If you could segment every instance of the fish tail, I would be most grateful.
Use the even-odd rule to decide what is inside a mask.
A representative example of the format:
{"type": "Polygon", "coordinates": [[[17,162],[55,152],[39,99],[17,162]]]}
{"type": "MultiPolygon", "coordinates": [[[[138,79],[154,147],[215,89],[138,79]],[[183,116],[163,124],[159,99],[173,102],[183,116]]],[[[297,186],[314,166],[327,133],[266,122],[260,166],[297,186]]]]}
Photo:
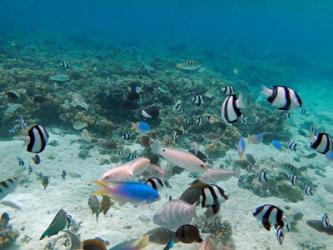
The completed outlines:
{"type": "Polygon", "coordinates": [[[44,239],[47,235],[48,233],[47,229],[42,235],[40,238],[40,240],[44,239]]]}
{"type": "Polygon", "coordinates": [[[144,235],[140,241],[139,241],[138,245],[138,249],[144,249],[149,243],[149,235],[144,235]]]}
{"type": "Polygon", "coordinates": [[[262,88],[262,93],[267,97],[271,96],[273,91],[267,87],[263,85],[262,88]]]}
{"type": "Polygon", "coordinates": [[[157,141],[153,141],[152,147],[151,151],[152,149],[152,153],[158,155],[160,151],[160,143],[157,141]]]}

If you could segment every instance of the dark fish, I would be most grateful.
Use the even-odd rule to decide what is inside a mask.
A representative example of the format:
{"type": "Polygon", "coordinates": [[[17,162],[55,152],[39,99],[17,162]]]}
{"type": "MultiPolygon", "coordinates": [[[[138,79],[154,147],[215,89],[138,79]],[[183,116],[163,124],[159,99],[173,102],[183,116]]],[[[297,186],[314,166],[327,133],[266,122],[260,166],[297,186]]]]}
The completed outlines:
{"type": "Polygon", "coordinates": [[[291,141],[288,145],[288,148],[292,151],[296,151],[297,149],[297,143],[295,141],[291,141]]]}
{"type": "Polygon", "coordinates": [[[176,232],[175,235],[178,240],[184,243],[191,244],[189,243],[198,242],[200,243],[204,240],[201,238],[199,230],[195,226],[187,224],[179,227],[176,232]]]}
{"type": "Polygon", "coordinates": [[[97,239],[87,239],[89,240],[84,240],[82,243],[82,248],[85,250],[107,250],[107,248],[103,240],[97,239]]]}
{"type": "Polygon", "coordinates": [[[128,132],[123,133],[123,138],[124,140],[128,140],[132,138],[133,134],[131,131],[126,131],[128,132]]]}
{"type": "Polygon", "coordinates": [[[111,201],[110,197],[106,196],[102,196],[102,200],[100,205],[100,209],[103,213],[106,217],[106,215],[110,208],[112,204],[111,201]]]}
{"type": "Polygon", "coordinates": [[[64,181],[67,175],[66,171],[64,170],[63,169],[61,176],[63,181],[64,181]]]}
{"type": "Polygon", "coordinates": [[[19,181],[19,177],[17,176],[12,176],[14,177],[10,177],[4,180],[0,181],[0,200],[1,200],[6,197],[6,196],[14,191],[19,181]]]}
{"type": "Polygon", "coordinates": [[[193,96],[192,101],[192,103],[198,107],[202,105],[203,103],[204,105],[204,101],[202,95],[198,93],[197,93],[193,96]]]}
{"type": "Polygon", "coordinates": [[[284,111],[281,115],[282,118],[287,119],[291,119],[291,112],[287,111],[284,111]]]}
{"type": "Polygon", "coordinates": [[[304,193],[309,196],[313,196],[313,191],[311,186],[307,185],[306,185],[304,189],[304,193]]]}
{"type": "Polygon", "coordinates": [[[18,163],[19,161],[19,166],[23,166],[22,167],[26,164],[25,163],[23,159],[19,157],[17,157],[18,163]]]}
{"type": "Polygon", "coordinates": [[[327,213],[324,213],[322,217],[322,223],[325,228],[329,228],[330,225],[329,220],[327,213]]]}
{"type": "Polygon", "coordinates": [[[204,122],[204,119],[201,117],[197,117],[196,122],[195,122],[197,126],[202,126],[204,122]]]}
{"type": "Polygon", "coordinates": [[[149,242],[153,242],[154,243],[163,245],[167,244],[170,240],[175,240],[175,232],[165,228],[160,227],[148,231],[145,235],[148,235],[149,237],[149,242]]]}
{"type": "Polygon", "coordinates": [[[171,135],[172,138],[175,143],[178,139],[179,137],[179,132],[176,130],[174,130],[171,135]]]}
{"type": "Polygon", "coordinates": [[[268,204],[267,204],[256,208],[253,212],[253,216],[260,220],[265,228],[268,232],[271,228],[273,224],[276,229],[279,225],[282,229],[284,227],[283,214],[283,210],[282,210],[276,206],[268,204]]]}
{"type": "Polygon", "coordinates": [[[41,160],[39,156],[39,155],[36,154],[32,159],[32,160],[36,165],[40,164],[41,160]]]}
{"type": "Polygon", "coordinates": [[[20,97],[19,93],[13,90],[8,90],[10,91],[6,91],[5,94],[8,99],[15,100],[19,98],[20,98],[20,97]]]}
{"type": "Polygon", "coordinates": [[[49,177],[47,176],[43,176],[42,179],[42,185],[44,189],[44,191],[47,187],[49,183],[49,177]]]}
{"type": "Polygon", "coordinates": [[[91,195],[88,200],[88,204],[92,212],[92,214],[96,214],[96,222],[98,219],[99,214],[101,211],[100,204],[98,199],[96,195],[91,195]]]}
{"type": "Polygon", "coordinates": [[[242,100],[240,96],[238,99],[236,95],[227,96],[223,103],[221,109],[221,115],[224,122],[229,124],[230,123],[234,123],[238,121],[238,119],[243,117],[243,115],[241,111],[241,108],[243,108],[242,100]]]}
{"type": "Polygon", "coordinates": [[[267,174],[265,170],[261,170],[258,174],[258,176],[259,182],[264,183],[268,181],[267,174]]]}
{"type": "Polygon", "coordinates": [[[159,116],[160,112],[160,109],[158,107],[154,106],[148,106],[143,108],[142,107],[141,114],[142,116],[148,119],[155,119],[159,116]]]}
{"type": "Polygon", "coordinates": [[[199,179],[197,180],[196,180],[183,192],[179,198],[179,200],[182,200],[190,204],[192,204],[199,203],[203,188],[207,186],[207,184],[203,182],[202,183],[199,179]]]}
{"type": "Polygon", "coordinates": [[[291,182],[293,186],[297,186],[298,184],[298,177],[295,175],[291,175],[290,178],[290,182],[291,182]]]}
{"type": "Polygon", "coordinates": [[[8,213],[6,212],[2,213],[2,214],[0,218],[0,226],[5,226],[9,223],[10,219],[10,217],[8,213]]]}
{"type": "Polygon", "coordinates": [[[35,125],[28,130],[27,145],[27,151],[30,152],[35,153],[39,153],[43,151],[47,145],[49,136],[46,130],[43,126],[39,125],[35,125]]]}
{"type": "Polygon", "coordinates": [[[51,223],[46,230],[45,230],[40,239],[41,240],[46,237],[49,237],[57,234],[64,229],[68,228],[72,225],[73,221],[70,215],[69,215],[62,209],[60,209],[51,223]]]}
{"type": "Polygon", "coordinates": [[[252,157],[254,156],[250,154],[246,154],[246,158],[249,163],[253,166],[255,165],[256,161],[254,157],[252,157]]]}
{"type": "Polygon", "coordinates": [[[327,228],[325,227],[324,226],[321,220],[308,220],[307,219],[306,224],[320,232],[324,232],[330,235],[333,235],[333,226],[331,225],[330,224],[327,228]]]}
{"type": "Polygon", "coordinates": [[[33,171],[33,169],[31,165],[29,163],[28,173],[30,176],[33,171]]]}
{"type": "Polygon", "coordinates": [[[61,62],[61,66],[65,68],[70,68],[71,66],[70,62],[66,60],[65,60],[61,62]]]}
{"type": "Polygon", "coordinates": [[[226,192],[220,186],[213,184],[207,184],[202,190],[202,194],[201,192],[202,197],[201,206],[204,207],[211,207],[214,214],[218,213],[220,208],[220,204],[229,199],[229,198],[226,192]]]}

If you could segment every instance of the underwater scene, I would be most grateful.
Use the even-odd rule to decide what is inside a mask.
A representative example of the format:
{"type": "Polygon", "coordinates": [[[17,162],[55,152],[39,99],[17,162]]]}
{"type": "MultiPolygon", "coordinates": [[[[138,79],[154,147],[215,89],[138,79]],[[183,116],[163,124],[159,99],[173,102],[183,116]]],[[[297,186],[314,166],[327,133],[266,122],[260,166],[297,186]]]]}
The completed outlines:
{"type": "Polygon", "coordinates": [[[177,249],[194,250],[329,250],[333,247],[333,1],[283,0],[122,0],[84,0],[0,0],[0,249],[15,250],[159,250],[177,249]]]}

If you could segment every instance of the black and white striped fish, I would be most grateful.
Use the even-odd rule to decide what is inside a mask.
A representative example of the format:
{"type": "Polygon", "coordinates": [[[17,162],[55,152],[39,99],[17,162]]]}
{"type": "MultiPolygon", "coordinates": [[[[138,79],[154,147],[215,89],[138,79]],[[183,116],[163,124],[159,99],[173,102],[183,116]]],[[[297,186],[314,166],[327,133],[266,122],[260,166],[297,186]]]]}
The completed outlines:
{"type": "Polygon", "coordinates": [[[303,107],[301,110],[301,115],[306,115],[306,109],[303,107]]]}
{"type": "Polygon", "coordinates": [[[229,198],[227,194],[220,186],[213,184],[208,184],[202,189],[202,193],[201,194],[202,198],[201,203],[202,207],[211,207],[213,211],[214,214],[218,213],[220,208],[220,204],[227,200],[229,198]]]}
{"type": "Polygon", "coordinates": [[[322,223],[325,228],[329,228],[330,225],[328,215],[329,214],[325,213],[322,215],[322,220],[321,218],[322,223]]]}
{"type": "Polygon", "coordinates": [[[182,108],[182,101],[180,100],[178,100],[175,104],[173,108],[173,111],[180,112],[182,108]]]}
{"type": "Polygon", "coordinates": [[[276,237],[280,245],[282,245],[284,240],[284,231],[282,227],[278,226],[276,230],[276,237]]]}
{"type": "Polygon", "coordinates": [[[292,151],[296,151],[297,149],[297,143],[295,141],[291,141],[288,145],[288,148],[292,151]]]}
{"type": "Polygon", "coordinates": [[[297,186],[298,184],[298,178],[294,173],[292,176],[291,174],[289,181],[290,179],[290,181],[293,186],[297,186]]]}
{"type": "Polygon", "coordinates": [[[28,130],[28,135],[26,139],[27,151],[30,152],[35,153],[39,153],[43,151],[47,145],[49,136],[46,130],[43,126],[39,125],[35,125],[28,130]]]}
{"type": "Polygon", "coordinates": [[[25,164],[24,160],[20,157],[17,157],[18,163],[19,161],[19,166],[23,167],[25,164]]]}
{"type": "Polygon", "coordinates": [[[20,116],[18,122],[20,128],[22,129],[26,128],[26,125],[24,117],[21,115],[20,116]]]}
{"type": "Polygon", "coordinates": [[[330,135],[326,133],[318,133],[318,135],[313,137],[310,144],[311,148],[315,149],[318,152],[322,154],[326,154],[331,151],[332,151],[333,147],[333,143],[332,139],[330,135]]]}
{"type": "Polygon", "coordinates": [[[1,200],[6,197],[6,196],[14,191],[19,181],[19,177],[18,176],[15,176],[8,178],[4,180],[0,181],[0,200],[1,200]]]}
{"type": "Polygon", "coordinates": [[[176,130],[174,130],[171,135],[172,138],[175,143],[178,139],[179,137],[179,132],[176,130]]]}
{"type": "Polygon", "coordinates": [[[163,186],[163,181],[160,179],[156,177],[151,177],[144,183],[150,186],[157,191],[161,189],[162,187],[163,189],[164,184],[163,186]]]}
{"type": "Polygon", "coordinates": [[[205,103],[204,102],[202,95],[198,93],[197,93],[193,96],[192,101],[192,103],[197,106],[199,107],[200,106],[205,103]]]}
{"type": "Polygon", "coordinates": [[[196,125],[199,126],[203,125],[204,121],[205,120],[201,117],[197,117],[196,121],[196,125]]]}
{"type": "Polygon", "coordinates": [[[289,110],[296,107],[302,107],[303,104],[301,99],[297,92],[294,90],[285,86],[273,86],[273,90],[266,87],[263,87],[263,92],[266,97],[267,97],[267,101],[280,110],[289,110]]]}
{"type": "Polygon", "coordinates": [[[267,174],[265,170],[261,170],[258,174],[258,176],[259,182],[263,183],[268,181],[267,174]]]}
{"type": "Polygon", "coordinates": [[[141,112],[142,116],[148,119],[155,119],[159,116],[160,112],[160,109],[156,106],[149,106],[142,108],[141,112]]]}
{"type": "Polygon", "coordinates": [[[227,97],[226,98],[223,103],[221,109],[221,115],[224,122],[228,123],[232,123],[237,122],[240,117],[243,117],[243,115],[241,111],[241,108],[243,108],[242,98],[240,96],[238,99],[236,95],[232,95],[227,97]]]}
{"type": "Polygon", "coordinates": [[[291,112],[287,111],[286,111],[282,113],[281,116],[282,118],[287,119],[291,119],[291,112]]]}
{"type": "Polygon", "coordinates": [[[129,162],[130,161],[133,160],[137,158],[137,155],[135,151],[130,153],[129,154],[127,158],[129,162]]]}
{"type": "Polygon", "coordinates": [[[191,117],[187,116],[185,117],[184,118],[185,124],[191,124],[192,120],[191,117]]]}
{"type": "Polygon", "coordinates": [[[70,68],[71,66],[70,62],[65,60],[61,62],[61,66],[65,68],[70,68]]]}
{"type": "Polygon", "coordinates": [[[132,138],[133,134],[131,131],[126,131],[128,132],[123,133],[123,138],[124,140],[128,140],[132,138]]]}
{"type": "Polygon", "coordinates": [[[234,88],[235,87],[233,87],[229,85],[230,86],[226,86],[222,88],[222,91],[228,96],[237,94],[236,93],[236,92],[234,88]]]}
{"type": "Polygon", "coordinates": [[[309,196],[313,196],[313,191],[311,186],[307,185],[306,185],[304,189],[304,193],[309,196]]]}
{"type": "Polygon", "coordinates": [[[253,216],[254,216],[259,220],[260,220],[266,230],[270,231],[271,227],[274,226],[275,228],[279,227],[283,228],[284,226],[284,214],[283,210],[282,210],[276,206],[270,204],[266,204],[256,208],[253,212],[253,216]]]}

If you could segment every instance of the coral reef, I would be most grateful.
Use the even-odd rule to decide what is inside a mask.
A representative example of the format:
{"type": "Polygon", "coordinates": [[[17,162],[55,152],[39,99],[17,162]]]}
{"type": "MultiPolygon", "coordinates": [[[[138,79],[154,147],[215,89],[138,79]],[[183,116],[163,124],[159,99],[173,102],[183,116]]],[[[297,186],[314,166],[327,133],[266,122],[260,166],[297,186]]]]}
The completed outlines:
{"type": "Polygon", "coordinates": [[[4,222],[1,222],[0,225],[0,249],[2,249],[9,246],[14,244],[16,240],[19,236],[19,232],[18,231],[13,229],[12,225],[9,224],[4,222]]]}

